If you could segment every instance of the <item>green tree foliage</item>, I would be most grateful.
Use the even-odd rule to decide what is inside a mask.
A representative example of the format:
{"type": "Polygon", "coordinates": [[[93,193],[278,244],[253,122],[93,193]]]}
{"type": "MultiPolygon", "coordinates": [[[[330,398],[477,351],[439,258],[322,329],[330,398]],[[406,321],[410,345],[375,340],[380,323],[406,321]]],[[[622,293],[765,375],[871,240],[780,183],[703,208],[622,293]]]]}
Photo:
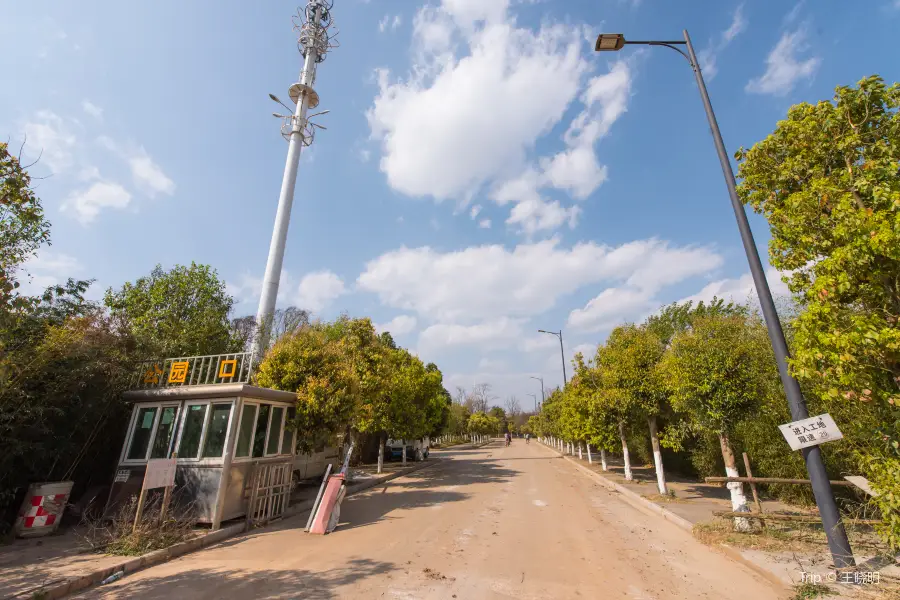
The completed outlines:
{"type": "Polygon", "coordinates": [[[793,106],[771,135],[748,150],[738,150],[741,200],[767,217],[772,233],[769,249],[770,262],[780,270],[792,272],[788,284],[803,306],[795,324],[792,370],[807,390],[817,393],[822,406],[833,413],[850,412],[841,405],[853,406],[860,416],[837,422],[845,431],[845,441],[855,446],[860,464],[873,479],[884,513],[894,519],[884,532],[894,547],[900,547],[900,520],[896,498],[900,498],[900,410],[900,326],[900,178],[897,173],[900,153],[900,84],[886,85],[881,78],[874,76],[861,80],[856,87],[838,87],[832,100],[793,106]]]}
{"type": "Polygon", "coordinates": [[[166,272],[158,264],[149,275],[131,283],[127,283],[119,290],[107,289],[104,301],[116,323],[134,337],[139,348],[148,358],[215,354],[242,349],[242,340],[235,340],[229,317],[234,301],[226,292],[225,284],[211,267],[192,263],[189,267],[179,265],[166,272]]]}
{"type": "Polygon", "coordinates": [[[41,298],[29,299],[28,311],[21,311],[0,330],[0,341],[6,349],[0,357],[0,514],[18,489],[31,482],[74,479],[77,485],[73,493],[77,495],[90,483],[105,483],[120,446],[128,409],[121,396],[129,377],[133,375],[132,348],[129,338],[117,331],[99,309],[82,298],[88,283],[70,281],[67,285],[51,288],[41,298]]]}
{"type": "Polygon", "coordinates": [[[368,318],[356,319],[342,316],[334,321],[309,323],[278,340],[259,366],[257,380],[260,385],[298,393],[296,425],[301,449],[309,451],[323,431],[373,434],[398,439],[415,439],[438,432],[450,418],[450,396],[443,386],[441,371],[432,363],[427,365],[404,349],[396,346],[390,336],[378,335],[368,318]]]}
{"type": "Polygon", "coordinates": [[[50,241],[50,224],[45,220],[43,208],[31,186],[31,178],[16,156],[9,153],[8,143],[0,142],[0,317],[17,307],[23,299],[18,292],[19,287],[18,272],[25,261],[33,255],[39,247],[50,241]]]}

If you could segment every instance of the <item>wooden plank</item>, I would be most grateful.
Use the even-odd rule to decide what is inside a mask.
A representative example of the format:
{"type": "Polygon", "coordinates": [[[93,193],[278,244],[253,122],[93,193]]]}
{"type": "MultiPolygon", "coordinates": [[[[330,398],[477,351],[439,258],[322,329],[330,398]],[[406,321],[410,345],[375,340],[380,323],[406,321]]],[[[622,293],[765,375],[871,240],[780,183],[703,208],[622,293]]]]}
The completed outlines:
{"type": "MultiPolygon", "coordinates": [[[[715,511],[712,513],[716,516],[731,518],[735,517],[752,518],[763,520],[788,521],[812,523],[821,523],[821,518],[816,515],[796,515],[772,513],[761,514],[752,512],[739,512],[715,511]]],[[[842,518],[843,523],[874,525],[880,524],[884,521],[871,519],[858,519],[842,518]]]]}
{"type": "MultiPolygon", "coordinates": [[[[808,485],[812,483],[808,480],[800,479],[778,478],[757,477],[705,477],[705,483],[717,483],[738,482],[749,483],[772,484],[797,484],[808,485]]],[[[855,485],[848,481],[833,480],[829,482],[833,486],[852,486],[855,485]]]]}

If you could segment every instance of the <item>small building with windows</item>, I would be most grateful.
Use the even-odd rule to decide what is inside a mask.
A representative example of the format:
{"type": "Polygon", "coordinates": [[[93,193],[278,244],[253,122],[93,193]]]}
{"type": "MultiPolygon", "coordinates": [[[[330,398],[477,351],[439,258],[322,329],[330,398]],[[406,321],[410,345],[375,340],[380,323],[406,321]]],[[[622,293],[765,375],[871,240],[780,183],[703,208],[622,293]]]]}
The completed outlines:
{"type": "Polygon", "coordinates": [[[140,493],[148,459],[176,458],[176,487],[181,498],[193,502],[198,520],[217,528],[221,522],[246,515],[253,493],[250,486],[254,471],[267,466],[285,466],[278,472],[287,474],[287,480],[277,483],[290,489],[290,475],[296,455],[296,433],[285,426],[294,418],[296,397],[294,393],[250,386],[250,355],[244,353],[215,356],[178,358],[144,365],[134,389],[124,394],[125,400],[134,404],[107,507],[107,514],[122,502],[140,493]]]}

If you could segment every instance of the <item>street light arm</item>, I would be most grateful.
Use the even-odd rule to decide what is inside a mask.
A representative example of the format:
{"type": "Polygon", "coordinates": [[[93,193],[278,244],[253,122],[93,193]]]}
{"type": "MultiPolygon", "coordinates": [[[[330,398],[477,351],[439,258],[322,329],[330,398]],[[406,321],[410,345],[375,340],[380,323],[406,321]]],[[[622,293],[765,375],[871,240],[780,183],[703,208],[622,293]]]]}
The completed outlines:
{"type": "Polygon", "coordinates": [[[624,44],[632,44],[656,46],[663,46],[671,49],[681,54],[693,67],[694,64],[690,57],[680,49],[675,46],[678,45],[685,45],[686,41],[625,41],[624,44]]]}

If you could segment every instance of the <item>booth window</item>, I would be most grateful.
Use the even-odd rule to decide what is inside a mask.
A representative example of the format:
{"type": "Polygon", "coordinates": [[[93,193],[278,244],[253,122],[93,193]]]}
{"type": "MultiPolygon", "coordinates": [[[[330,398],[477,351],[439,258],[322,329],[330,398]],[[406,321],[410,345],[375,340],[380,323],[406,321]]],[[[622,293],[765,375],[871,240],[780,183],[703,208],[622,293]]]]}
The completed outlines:
{"type": "Polygon", "coordinates": [[[272,407],[272,416],[268,440],[266,448],[266,455],[275,455],[279,453],[281,440],[281,435],[283,428],[284,407],[272,407]]]}
{"type": "Polygon", "coordinates": [[[213,404],[210,410],[207,427],[207,431],[202,456],[203,458],[212,457],[217,458],[222,456],[224,450],[228,424],[231,410],[231,403],[226,403],[222,404],[213,404]]]}
{"type": "Polygon", "coordinates": [[[142,407],[138,409],[130,444],[126,457],[127,460],[145,460],[158,407],[154,406],[150,407],[142,407]]]}
{"type": "Polygon", "coordinates": [[[150,456],[151,459],[168,458],[169,450],[172,437],[174,431],[177,412],[177,406],[164,406],[162,410],[156,432],[150,456]]]}
{"type": "Polygon", "coordinates": [[[248,457],[250,453],[253,432],[254,428],[257,405],[251,404],[244,404],[242,409],[237,444],[235,454],[236,457],[248,457]]]}
{"type": "Polygon", "coordinates": [[[253,457],[260,457],[264,456],[265,443],[271,405],[265,404],[260,404],[258,412],[253,445],[253,457]]]}
{"type": "Polygon", "coordinates": [[[281,449],[281,454],[293,454],[293,450],[294,430],[291,424],[294,422],[296,415],[296,407],[291,407],[286,410],[285,425],[281,449]]]}
{"type": "Polygon", "coordinates": [[[205,417],[208,405],[206,404],[197,404],[187,406],[187,413],[185,417],[178,454],[178,458],[196,458],[199,450],[205,417]]]}

